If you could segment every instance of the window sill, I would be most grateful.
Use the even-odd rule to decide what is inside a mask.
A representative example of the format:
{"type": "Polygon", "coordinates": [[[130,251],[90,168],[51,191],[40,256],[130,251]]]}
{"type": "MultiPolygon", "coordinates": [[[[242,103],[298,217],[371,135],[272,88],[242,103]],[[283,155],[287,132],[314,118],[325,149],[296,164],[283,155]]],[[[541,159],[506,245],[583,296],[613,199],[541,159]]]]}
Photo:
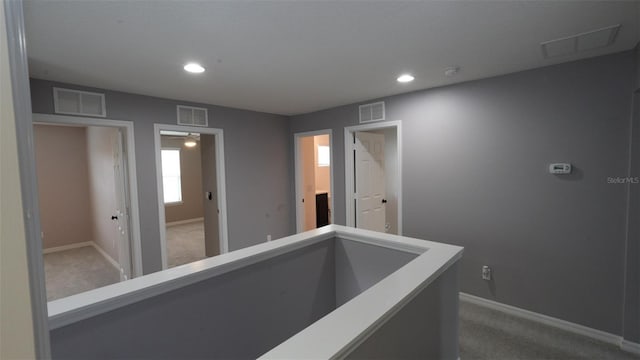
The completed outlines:
{"type": "Polygon", "coordinates": [[[166,202],[165,201],[164,206],[176,206],[183,205],[183,201],[178,201],[176,202],[166,202]]]}

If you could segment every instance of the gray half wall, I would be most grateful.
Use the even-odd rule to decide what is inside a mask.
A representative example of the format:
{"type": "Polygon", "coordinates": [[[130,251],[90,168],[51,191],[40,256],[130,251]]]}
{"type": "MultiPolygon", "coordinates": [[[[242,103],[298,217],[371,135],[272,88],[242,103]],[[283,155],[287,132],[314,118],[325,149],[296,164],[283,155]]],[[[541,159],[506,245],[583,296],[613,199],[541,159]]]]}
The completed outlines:
{"type": "Polygon", "coordinates": [[[154,146],[154,123],[176,124],[176,105],[182,104],[208,108],[209,127],[224,129],[229,245],[231,251],[266,241],[268,233],[274,239],[288,235],[294,232],[291,192],[293,182],[290,175],[292,163],[287,117],[283,116],[173,100],[51,82],[37,79],[31,79],[32,104],[34,113],[53,114],[53,86],[105,93],[107,117],[111,119],[132,121],[134,125],[138,188],[140,212],[143,270],[145,274],[161,270],[157,189],[154,146]]]}
{"type": "MultiPolygon", "coordinates": [[[[622,334],[624,289],[627,186],[607,184],[607,177],[628,176],[630,116],[634,54],[629,51],[616,54],[385,98],[387,119],[403,121],[403,227],[404,235],[463,246],[466,253],[459,266],[461,291],[616,334],[622,334]],[[571,162],[576,169],[569,176],[553,176],[546,171],[550,162],[571,162]],[[488,283],[480,278],[482,264],[493,267],[494,280],[488,283]]],[[[291,117],[291,133],[333,128],[335,219],[338,224],[345,223],[344,152],[344,127],[358,124],[358,103],[328,110],[291,117]]]]}
{"type": "Polygon", "coordinates": [[[52,356],[56,359],[255,359],[335,309],[335,286],[334,241],[330,239],[294,251],[219,275],[185,287],[140,301],[51,331],[52,356]]]}

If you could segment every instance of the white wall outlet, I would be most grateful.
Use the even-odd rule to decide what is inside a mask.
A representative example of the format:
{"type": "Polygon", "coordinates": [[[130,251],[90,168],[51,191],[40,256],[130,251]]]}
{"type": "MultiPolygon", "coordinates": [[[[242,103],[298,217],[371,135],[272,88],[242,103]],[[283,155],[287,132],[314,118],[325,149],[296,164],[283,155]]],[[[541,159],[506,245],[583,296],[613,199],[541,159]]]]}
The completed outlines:
{"type": "Polygon", "coordinates": [[[267,241],[271,241],[272,239],[271,235],[269,233],[267,236],[267,241]]]}
{"type": "Polygon", "coordinates": [[[485,280],[491,280],[491,268],[488,266],[486,265],[482,267],[482,279],[485,280]]]}

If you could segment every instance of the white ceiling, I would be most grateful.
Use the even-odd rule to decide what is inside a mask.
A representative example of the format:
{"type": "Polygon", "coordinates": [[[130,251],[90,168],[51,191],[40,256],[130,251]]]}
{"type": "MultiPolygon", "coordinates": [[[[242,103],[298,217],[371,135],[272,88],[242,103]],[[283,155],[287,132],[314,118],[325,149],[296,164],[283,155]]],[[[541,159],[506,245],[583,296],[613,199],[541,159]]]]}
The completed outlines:
{"type": "Polygon", "coordinates": [[[162,97],[221,105],[287,115],[303,113],[394,94],[498,75],[630,49],[640,40],[640,2],[534,1],[489,2],[485,1],[339,1],[40,1],[26,0],[25,17],[30,70],[33,77],[162,97]],[[616,41],[612,46],[556,58],[543,59],[540,42],[614,25],[622,25],[616,41]],[[199,61],[208,70],[202,75],[186,74],[181,67],[188,61],[199,61]],[[399,84],[394,79],[405,71],[417,76],[412,84],[399,84]],[[461,72],[453,78],[444,77],[444,68],[459,65],[461,72]]]}

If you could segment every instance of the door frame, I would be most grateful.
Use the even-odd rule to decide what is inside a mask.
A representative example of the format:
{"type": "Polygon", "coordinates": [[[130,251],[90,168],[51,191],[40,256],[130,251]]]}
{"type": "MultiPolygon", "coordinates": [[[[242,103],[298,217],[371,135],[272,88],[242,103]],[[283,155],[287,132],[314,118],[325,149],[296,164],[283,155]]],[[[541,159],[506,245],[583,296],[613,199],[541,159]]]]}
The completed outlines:
{"type": "Polygon", "coordinates": [[[163,271],[168,268],[165,213],[162,176],[161,145],[161,137],[160,132],[164,130],[197,133],[209,135],[214,135],[216,158],[216,165],[217,197],[219,213],[219,232],[220,254],[229,253],[227,214],[226,187],[225,178],[224,145],[223,130],[218,128],[177,125],[154,123],[154,139],[156,170],[158,209],[162,266],[163,271]]]}
{"type": "Polygon", "coordinates": [[[324,129],[322,130],[294,133],[294,162],[295,184],[295,199],[294,199],[296,206],[296,233],[300,233],[304,231],[304,206],[301,200],[304,196],[302,181],[303,182],[301,158],[299,147],[299,142],[300,138],[305,137],[321,135],[329,135],[330,153],[330,195],[331,193],[330,208],[331,212],[330,219],[331,224],[334,224],[334,217],[335,209],[334,204],[335,200],[334,183],[334,165],[335,163],[333,157],[334,152],[333,135],[332,129],[324,129]]]}
{"type": "Polygon", "coordinates": [[[129,207],[129,235],[130,244],[126,244],[130,250],[129,255],[131,266],[131,279],[143,275],[142,262],[139,208],[136,167],[135,143],[134,138],[134,127],[133,122],[129,121],[100,118],[94,118],[74,116],[33,113],[33,125],[83,126],[88,126],[117,128],[121,130],[123,135],[123,152],[122,154],[126,172],[125,179],[127,183],[128,191],[128,198],[126,199],[129,207]]]}
{"type": "Polygon", "coordinates": [[[355,174],[353,151],[353,137],[355,132],[377,130],[392,128],[396,128],[397,160],[398,167],[397,178],[397,184],[396,188],[397,192],[397,220],[398,236],[403,234],[402,218],[402,202],[403,198],[402,193],[402,123],[399,119],[394,121],[388,121],[377,123],[349,126],[344,128],[345,180],[345,190],[346,226],[355,227],[355,207],[354,184],[355,174]]]}

